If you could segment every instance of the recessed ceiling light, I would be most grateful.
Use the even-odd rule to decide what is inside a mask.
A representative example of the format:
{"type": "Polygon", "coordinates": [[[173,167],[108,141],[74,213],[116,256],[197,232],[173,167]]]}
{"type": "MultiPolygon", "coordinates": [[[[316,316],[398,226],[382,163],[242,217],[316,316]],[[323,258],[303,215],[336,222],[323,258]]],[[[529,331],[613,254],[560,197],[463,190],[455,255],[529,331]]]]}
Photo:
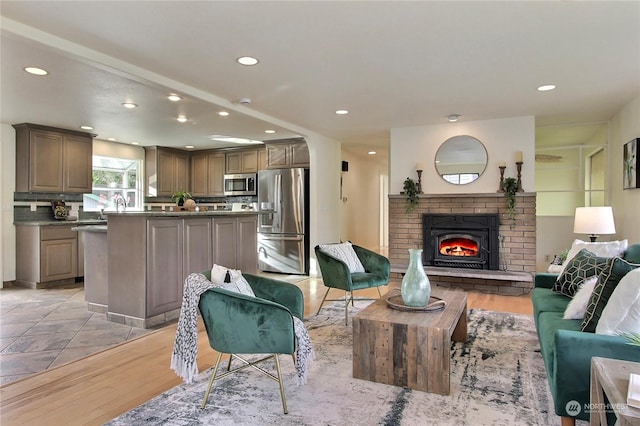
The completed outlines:
{"type": "Polygon", "coordinates": [[[337,110],[335,113],[339,115],[345,115],[349,113],[349,111],[347,110],[337,110]]]}
{"type": "Polygon", "coordinates": [[[93,130],[94,128],[90,126],[86,125],[84,125],[80,126],[81,129],[86,130],[93,130]]]}
{"type": "Polygon", "coordinates": [[[185,116],[181,115],[179,117],[178,115],[177,121],[181,123],[183,123],[187,122],[187,118],[185,116]]]}
{"type": "Polygon", "coordinates": [[[136,108],[138,105],[134,103],[128,102],[124,102],[126,103],[122,103],[122,106],[126,108],[131,109],[136,108]]]}
{"type": "Polygon", "coordinates": [[[116,138],[111,137],[107,139],[109,140],[107,141],[116,141],[116,138]]]}
{"type": "Polygon", "coordinates": [[[255,65],[259,62],[256,58],[248,56],[245,56],[237,58],[237,62],[243,65],[247,66],[251,66],[255,65]]]}
{"type": "Polygon", "coordinates": [[[130,143],[133,145],[139,145],[139,142],[134,141],[130,143]]]}
{"type": "Polygon", "coordinates": [[[186,145],[185,148],[189,149],[193,149],[195,147],[192,145],[186,145]]]}
{"type": "Polygon", "coordinates": [[[170,101],[175,102],[179,101],[183,98],[176,94],[174,94],[173,93],[169,95],[168,98],[170,101]]]}
{"type": "Polygon", "coordinates": [[[374,155],[378,153],[375,151],[369,151],[368,154],[370,155],[374,155]]]}
{"type": "Polygon", "coordinates": [[[219,117],[220,116],[224,116],[223,117],[229,116],[229,112],[225,111],[222,111],[218,112],[219,117]]]}
{"type": "Polygon", "coordinates": [[[557,87],[556,86],[552,84],[547,84],[549,85],[543,85],[538,87],[537,90],[540,91],[548,91],[553,90],[557,87]]]}
{"type": "Polygon", "coordinates": [[[276,131],[271,129],[267,129],[266,131],[265,129],[265,133],[269,134],[273,134],[277,132],[276,131]]]}
{"type": "Polygon", "coordinates": [[[451,114],[447,117],[449,122],[454,122],[458,121],[458,119],[462,116],[458,114],[451,114]]]}
{"type": "Polygon", "coordinates": [[[49,73],[45,70],[37,67],[25,67],[24,70],[25,71],[31,74],[41,76],[47,75],[49,73]]]}

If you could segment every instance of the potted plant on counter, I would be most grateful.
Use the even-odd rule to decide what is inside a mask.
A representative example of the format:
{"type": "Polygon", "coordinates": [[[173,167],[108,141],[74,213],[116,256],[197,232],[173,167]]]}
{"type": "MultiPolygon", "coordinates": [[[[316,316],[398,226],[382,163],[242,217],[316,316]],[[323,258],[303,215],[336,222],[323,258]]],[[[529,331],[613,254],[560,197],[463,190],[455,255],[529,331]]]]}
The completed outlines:
{"type": "Polygon", "coordinates": [[[175,191],[171,197],[174,202],[176,202],[177,205],[181,207],[183,206],[185,201],[189,199],[192,199],[192,195],[189,193],[185,191],[175,191]]]}

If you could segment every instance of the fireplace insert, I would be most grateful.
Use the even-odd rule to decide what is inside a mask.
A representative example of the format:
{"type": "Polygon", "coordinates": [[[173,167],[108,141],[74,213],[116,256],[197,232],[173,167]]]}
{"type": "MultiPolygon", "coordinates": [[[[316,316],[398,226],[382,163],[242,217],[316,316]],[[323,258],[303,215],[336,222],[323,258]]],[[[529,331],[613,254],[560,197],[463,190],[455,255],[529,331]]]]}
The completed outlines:
{"type": "Polygon", "coordinates": [[[499,219],[498,214],[424,214],[423,219],[423,264],[431,266],[499,270],[499,219]]]}

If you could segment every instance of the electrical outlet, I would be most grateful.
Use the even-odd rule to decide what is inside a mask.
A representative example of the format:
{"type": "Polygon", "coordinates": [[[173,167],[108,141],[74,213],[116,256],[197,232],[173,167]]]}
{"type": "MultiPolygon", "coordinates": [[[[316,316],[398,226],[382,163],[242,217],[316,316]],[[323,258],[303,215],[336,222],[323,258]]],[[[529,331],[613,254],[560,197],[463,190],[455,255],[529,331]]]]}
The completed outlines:
{"type": "Polygon", "coordinates": [[[33,212],[37,211],[37,207],[36,203],[30,203],[30,211],[33,212]]]}
{"type": "Polygon", "coordinates": [[[548,254],[544,256],[545,263],[546,262],[550,262],[551,260],[551,255],[548,254]]]}

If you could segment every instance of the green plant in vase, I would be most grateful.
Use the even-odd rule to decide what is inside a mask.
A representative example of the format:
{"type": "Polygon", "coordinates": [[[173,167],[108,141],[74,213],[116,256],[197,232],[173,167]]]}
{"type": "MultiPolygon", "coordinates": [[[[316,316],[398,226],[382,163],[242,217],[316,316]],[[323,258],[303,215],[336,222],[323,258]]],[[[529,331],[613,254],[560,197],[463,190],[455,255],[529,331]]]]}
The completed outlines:
{"type": "Polygon", "coordinates": [[[640,333],[636,332],[628,332],[630,333],[625,333],[621,334],[628,342],[628,344],[637,345],[635,346],[640,346],[640,333]]]}
{"type": "Polygon", "coordinates": [[[173,193],[171,197],[174,202],[179,206],[183,206],[185,201],[192,198],[191,194],[185,191],[177,191],[173,193]]]}
{"type": "Polygon", "coordinates": [[[403,186],[405,198],[405,212],[408,213],[412,212],[418,205],[418,190],[417,183],[411,178],[407,177],[404,182],[403,186]]]}
{"type": "Polygon", "coordinates": [[[505,196],[507,199],[507,210],[509,218],[512,222],[511,224],[512,228],[515,223],[516,205],[517,179],[510,177],[504,179],[504,183],[503,185],[505,192],[505,196]]]}

